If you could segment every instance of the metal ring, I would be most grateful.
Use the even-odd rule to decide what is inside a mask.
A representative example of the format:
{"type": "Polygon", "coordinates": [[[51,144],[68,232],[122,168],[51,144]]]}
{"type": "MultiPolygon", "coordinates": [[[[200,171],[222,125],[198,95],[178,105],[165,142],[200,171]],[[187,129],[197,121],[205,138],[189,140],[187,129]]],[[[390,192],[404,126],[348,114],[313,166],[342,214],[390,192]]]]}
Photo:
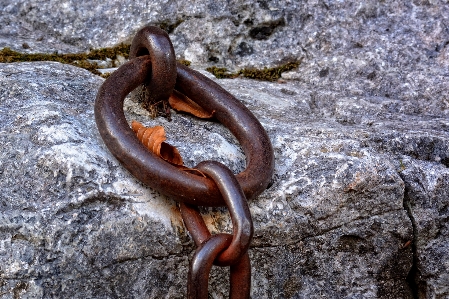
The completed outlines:
{"type": "MultiPolygon", "coordinates": [[[[214,180],[224,199],[229,210],[233,226],[233,238],[231,244],[215,259],[215,264],[221,266],[228,266],[237,262],[248,250],[253,234],[253,225],[248,205],[243,193],[235,177],[229,169],[221,163],[214,161],[203,161],[196,168],[198,169],[214,180]]],[[[185,205],[181,205],[181,213],[185,224],[188,230],[191,234],[197,246],[201,244],[211,236],[198,210],[185,205]]]]}
{"type": "MultiPolygon", "coordinates": [[[[205,178],[180,170],[151,153],[140,143],[127,123],[123,111],[123,102],[126,95],[146,80],[152,69],[152,59],[146,55],[141,57],[134,58],[117,69],[103,84],[100,88],[95,103],[95,116],[98,129],[105,143],[113,155],[139,180],[166,195],[178,201],[194,205],[211,206],[223,206],[225,203],[217,187],[211,179],[205,178]]],[[[274,156],[270,140],[264,129],[251,112],[241,103],[212,80],[193,70],[178,63],[177,70],[176,89],[190,98],[206,110],[210,112],[214,111],[215,118],[229,129],[239,141],[245,153],[247,165],[245,170],[235,175],[247,199],[251,199],[260,194],[267,186],[271,178],[274,168],[274,156]]],[[[159,75],[153,72],[153,78],[159,75]]]]}
{"type": "Polygon", "coordinates": [[[130,59],[140,56],[149,55],[152,62],[151,71],[148,75],[146,85],[148,90],[152,92],[149,93],[149,101],[156,104],[157,102],[167,100],[171,94],[174,88],[176,80],[176,59],[174,49],[167,33],[163,30],[157,27],[151,26],[147,26],[138,31],[133,40],[130,50],[130,59]]]}
{"type": "MultiPolygon", "coordinates": [[[[212,265],[218,254],[223,250],[228,247],[231,242],[231,235],[227,234],[217,234],[207,240],[196,250],[193,258],[190,264],[188,279],[187,294],[187,299],[208,299],[208,281],[209,275],[212,265]]],[[[245,254],[235,265],[231,266],[230,273],[230,289],[229,298],[234,299],[246,299],[250,297],[251,271],[249,256],[247,252],[245,254]]]]}

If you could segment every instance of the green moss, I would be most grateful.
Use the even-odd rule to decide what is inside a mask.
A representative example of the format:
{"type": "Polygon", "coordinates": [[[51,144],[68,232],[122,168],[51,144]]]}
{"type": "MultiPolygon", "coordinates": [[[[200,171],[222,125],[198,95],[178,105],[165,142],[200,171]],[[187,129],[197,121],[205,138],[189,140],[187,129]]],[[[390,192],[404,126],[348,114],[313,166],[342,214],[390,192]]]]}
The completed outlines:
{"type": "Polygon", "coordinates": [[[224,68],[212,66],[212,67],[205,68],[207,69],[205,70],[213,74],[216,78],[220,79],[227,78],[235,78],[239,76],[239,72],[235,73],[232,73],[227,70],[227,68],[224,68]]]}
{"type": "Polygon", "coordinates": [[[33,54],[25,53],[21,53],[14,51],[9,48],[5,48],[0,51],[0,62],[5,63],[13,62],[36,61],[55,61],[63,63],[72,63],[75,61],[88,60],[86,59],[95,60],[105,60],[108,58],[115,60],[119,55],[125,58],[129,58],[129,51],[130,45],[121,44],[113,48],[92,49],[89,53],[67,54],[62,54],[32,53],[33,54]]]}
{"type": "Polygon", "coordinates": [[[181,59],[176,61],[178,61],[178,62],[186,66],[190,66],[191,64],[192,63],[188,60],[181,59]]]}
{"type": "Polygon", "coordinates": [[[281,78],[281,74],[284,72],[289,71],[296,68],[300,65],[301,61],[298,61],[294,62],[290,62],[285,64],[278,67],[271,68],[255,69],[256,68],[250,69],[243,69],[239,72],[245,77],[248,78],[261,80],[266,81],[275,81],[281,78]]]}
{"type": "Polygon", "coordinates": [[[85,69],[96,75],[101,75],[101,73],[97,70],[99,67],[97,63],[86,61],[88,60],[78,60],[80,61],[75,61],[69,64],[85,69]]]}
{"type": "Polygon", "coordinates": [[[126,59],[130,58],[129,57],[130,49],[130,45],[127,45],[122,43],[118,45],[119,46],[109,48],[93,49],[87,54],[87,59],[100,60],[106,60],[106,58],[109,58],[113,60],[117,59],[118,56],[122,56],[126,59]]]}
{"type": "Polygon", "coordinates": [[[109,58],[114,61],[119,55],[125,58],[129,58],[129,45],[121,44],[117,46],[110,48],[94,49],[87,53],[69,54],[60,54],[54,53],[50,54],[44,53],[22,53],[14,51],[9,48],[0,49],[0,63],[24,62],[45,61],[53,61],[72,65],[86,69],[99,76],[101,74],[97,70],[99,67],[97,63],[88,60],[105,60],[109,58]]]}
{"type": "Polygon", "coordinates": [[[112,73],[103,73],[99,75],[101,76],[101,77],[105,79],[109,78],[110,77],[112,73]]]}
{"type": "MultiPolygon", "coordinates": [[[[129,59],[130,46],[125,44],[121,44],[115,47],[96,49],[91,49],[88,53],[68,54],[46,53],[22,53],[14,51],[6,47],[0,51],[0,63],[24,62],[43,61],[53,61],[72,65],[83,68],[97,75],[100,75],[104,78],[110,77],[110,73],[102,74],[97,70],[99,67],[97,63],[90,60],[105,60],[108,58],[114,61],[120,56],[124,57],[125,59],[129,59]]],[[[254,68],[245,68],[235,73],[230,72],[225,68],[212,66],[205,69],[220,79],[225,78],[235,78],[241,76],[248,78],[267,81],[275,81],[279,79],[282,73],[296,68],[300,65],[301,60],[287,63],[278,67],[258,69],[254,68]]],[[[190,66],[191,62],[187,60],[178,60],[182,65],[190,66]]]]}
{"type": "Polygon", "coordinates": [[[302,60],[298,60],[300,61],[290,62],[285,64],[278,67],[258,69],[254,68],[245,68],[235,73],[230,72],[225,68],[215,67],[210,67],[206,69],[216,77],[220,79],[225,78],[235,78],[241,75],[246,78],[261,80],[266,81],[274,81],[278,80],[283,72],[289,71],[299,66],[302,60]]]}

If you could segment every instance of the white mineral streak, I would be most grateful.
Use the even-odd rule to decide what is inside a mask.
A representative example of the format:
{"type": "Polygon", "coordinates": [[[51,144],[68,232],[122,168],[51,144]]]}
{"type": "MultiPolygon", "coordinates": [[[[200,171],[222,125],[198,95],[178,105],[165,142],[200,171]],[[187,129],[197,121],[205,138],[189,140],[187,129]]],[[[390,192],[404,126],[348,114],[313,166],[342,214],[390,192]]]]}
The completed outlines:
{"type": "Polygon", "coordinates": [[[245,159],[245,157],[242,153],[240,147],[235,146],[235,145],[230,143],[223,138],[224,137],[216,133],[213,133],[211,137],[214,142],[214,143],[218,143],[218,147],[216,147],[217,153],[221,156],[219,157],[223,157],[228,160],[237,162],[245,159]],[[217,140],[218,142],[214,141],[217,140]]]}
{"type": "Polygon", "coordinates": [[[37,136],[38,141],[46,141],[50,143],[54,143],[57,144],[61,143],[74,142],[82,140],[82,136],[77,131],[74,127],[67,123],[64,123],[60,125],[46,126],[42,126],[38,129],[37,136]]]}

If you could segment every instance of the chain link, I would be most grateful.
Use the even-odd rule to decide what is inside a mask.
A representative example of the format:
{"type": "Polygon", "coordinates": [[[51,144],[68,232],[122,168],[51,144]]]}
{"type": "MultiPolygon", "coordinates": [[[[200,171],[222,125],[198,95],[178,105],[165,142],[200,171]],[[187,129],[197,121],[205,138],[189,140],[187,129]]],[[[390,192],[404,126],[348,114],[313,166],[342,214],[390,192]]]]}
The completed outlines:
{"type": "Polygon", "coordinates": [[[199,213],[198,209],[183,203],[180,204],[181,215],[187,228],[198,247],[192,260],[189,272],[188,287],[188,298],[207,298],[208,282],[208,277],[212,263],[221,266],[231,266],[230,282],[231,280],[230,298],[249,298],[251,276],[251,272],[248,253],[248,249],[253,235],[253,225],[248,205],[242,190],[235,177],[229,168],[218,162],[212,161],[206,161],[199,164],[196,168],[214,180],[224,199],[229,210],[233,226],[233,234],[219,234],[212,236],[206,226],[203,219],[199,213]]]}

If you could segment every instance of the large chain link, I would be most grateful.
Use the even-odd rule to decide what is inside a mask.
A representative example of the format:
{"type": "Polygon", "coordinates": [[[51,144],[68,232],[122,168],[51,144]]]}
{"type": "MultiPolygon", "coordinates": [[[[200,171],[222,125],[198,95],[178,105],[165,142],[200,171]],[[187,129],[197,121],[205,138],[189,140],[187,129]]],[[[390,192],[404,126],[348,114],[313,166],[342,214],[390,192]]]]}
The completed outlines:
{"type": "Polygon", "coordinates": [[[100,87],[95,104],[95,116],[98,128],[105,143],[114,156],[140,181],[180,202],[181,213],[185,224],[195,243],[198,247],[191,262],[188,277],[188,298],[208,298],[208,278],[212,264],[223,266],[230,266],[230,298],[239,299],[250,298],[251,270],[248,251],[253,233],[253,227],[250,213],[246,199],[250,199],[260,194],[267,186],[274,170],[274,155],[268,135],[253,114],[240,102],[213,81],[195,71],[176,62],[173,46],[166,32],[156,27],[147,26],[138,32],[131,45],[130,60],[114,72],[100,87]],[[223,164],[212,161],[203,161],[195,167],[208,177],[203,177],[183,171],[166,162],[147,150],[139,141],[130,128],[125,118],[123,110],[123,101],[130,92],[141,84],[145,84],[151,93],[150,97],[154,102],[166,101],[174,89],[190,98],[207,111],[230,130],[241,144],[247,159],[247,165],[244,171],[235,175],[223,164]],[[230,212],[233,226],[233,234],[218,234],[211,236],[196,206],[227,206],[230,212]]]}

